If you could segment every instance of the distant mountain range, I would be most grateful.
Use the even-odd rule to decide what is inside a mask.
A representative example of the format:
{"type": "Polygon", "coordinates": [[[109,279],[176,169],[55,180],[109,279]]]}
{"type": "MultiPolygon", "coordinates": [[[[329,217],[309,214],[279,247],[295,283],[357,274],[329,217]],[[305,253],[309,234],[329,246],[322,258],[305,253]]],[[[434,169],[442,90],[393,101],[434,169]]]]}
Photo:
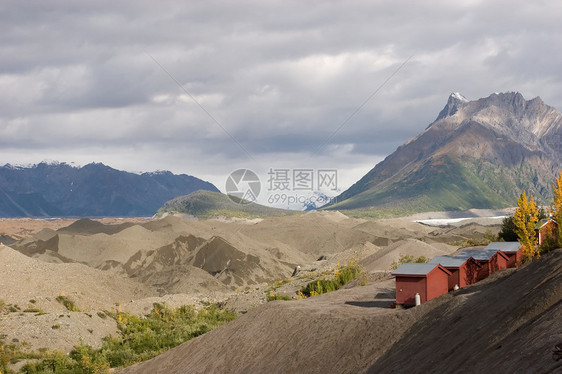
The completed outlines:
{"type": "Polygon", "coordinates": [[[65,163],[42,163],[27,167],[12,166],[8,164],[0,167],[0,217],[80,217],[121,216],[125,217],[140,216],[152,216],[167,201],[181,195],[185,195],[198,190],[219,191],[213,184],[185,174],[175,175],[168,171],[138,174],[120,171],[99,163],[94,163],[79,167],[74,167],[65,163]]]}
{"type": "Polygon", "coordinates": [[[399,215],[428,211],[464,210],[472,208],[502,208],[516,205],[515,200],[523,188],[534,195],[539,202],[547,203],[552,195],[552,183],[562,167],[562,113],[545,104],[539,97],[527,101],[519,92],[499,93],[471,102],[459,93],[451,94],[444,108],[424,132],[405,143],[371,170],[350,188],[337,197],[338,202],[327,209],[356,210],[358,214],[374,216],[399,215]]]}

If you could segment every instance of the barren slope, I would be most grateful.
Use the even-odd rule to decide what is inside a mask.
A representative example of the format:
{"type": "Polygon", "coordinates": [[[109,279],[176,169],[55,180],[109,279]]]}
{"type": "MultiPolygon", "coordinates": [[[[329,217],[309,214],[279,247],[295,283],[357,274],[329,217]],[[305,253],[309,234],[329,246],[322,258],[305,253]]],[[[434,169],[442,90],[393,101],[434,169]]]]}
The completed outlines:
{"type": "Polygon", "coordinates": [[[490,281],[457,291],[448,301],[436,306],[408,329],[401,341],[395,345],[369,369],[368,373],[439,372],[511,373],[562,373],[562,360],[555,362],[551,356],[555,345],[562,344],[562,250],[558,250],[522,269],[491,277],[490,281]]]}
{"type": "Polygon", "coordinates": [[[392,297],[393,281],[389,280],[374,285],[342,290],[301,301],[275,302],[259,307],[230,323],[146,362],[125,369],[122,373],[195,373],[218,372],[241,373],[278,373],[297,372],[318,373],[397,372],[554,372],[562,370],[562,362],[553,361],[551,351],[555,344],[562,342],[561,310],[562,288],[562,250],[558,250],[523,268],[498,272],[487,280],[433,300],[421,306],[407,310],[386,309],[388,297],[392,297]]]}
{"type": "Polygon", "coordinates": [[[8,247],[0,245],[0,299],[8,305],[18,309],[10,312],[8,308],[0,312],[0,333],[5,335],[7,341],[27,342],[31,348],[54,348],[68,350],[83,340],[87,345],[100,346],[102,337],[118,333],[114,319],[100,317],[96,311],[115,310],[116,305],[154,295],[155,294],[144,285],[108,272],[97,270],[81,264],[56,264],[46,263],[26,256],[8,247]],[[62,293],[75,303],[78,311],[69,311],[55,299],[62,293]]]}
{"type": "Polygon", "coordinates": [[[335,267],[337,262],[344,264],[351,259],[361,260],[370,256],[368,270],[389,270],[389,265],[403,254],[431,257],[453,252],[457,248],[436,244],[483,235],[487,227],[436,228],[405,220],[390,220],[368,221],[349,218],[338,212],[311,212],[297,216],[268,218],[261,221],[189,221],[173,216],[140,224],[124,222],[108,225],[85,218],[57,231],[47,228],[10,245],[24,254],[48,262],[79,262],[98,269],[107,270],[130,277],[158,290],[158,294],[220,292],[242,289],[289,277],[297,265],[310,270],[320,268],[324,270],[335,267]]]}

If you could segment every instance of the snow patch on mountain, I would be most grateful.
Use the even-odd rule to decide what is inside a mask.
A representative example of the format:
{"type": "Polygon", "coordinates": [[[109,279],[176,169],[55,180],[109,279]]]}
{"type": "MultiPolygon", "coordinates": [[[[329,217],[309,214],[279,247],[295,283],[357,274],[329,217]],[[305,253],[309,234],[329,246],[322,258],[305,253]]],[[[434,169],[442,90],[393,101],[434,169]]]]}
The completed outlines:
{"type": "Polygon", "coordinates": [[[449,96],[451,97],[458,100],[462,102],[469,102],[469,101],[465,96],[458,92],[454,92],[449,96]]]}

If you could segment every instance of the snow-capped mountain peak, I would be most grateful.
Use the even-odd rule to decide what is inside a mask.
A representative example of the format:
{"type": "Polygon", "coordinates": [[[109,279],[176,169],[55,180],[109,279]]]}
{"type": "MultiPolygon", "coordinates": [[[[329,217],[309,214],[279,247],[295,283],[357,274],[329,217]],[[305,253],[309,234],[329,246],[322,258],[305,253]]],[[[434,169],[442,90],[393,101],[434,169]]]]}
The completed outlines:
{"type": "Polygon", "coordinates": [[[450,97],[460,101],[463,102],[469,102],[469,101],[465,96],[458,92],[453,92],[450,96],[450,97]]]}

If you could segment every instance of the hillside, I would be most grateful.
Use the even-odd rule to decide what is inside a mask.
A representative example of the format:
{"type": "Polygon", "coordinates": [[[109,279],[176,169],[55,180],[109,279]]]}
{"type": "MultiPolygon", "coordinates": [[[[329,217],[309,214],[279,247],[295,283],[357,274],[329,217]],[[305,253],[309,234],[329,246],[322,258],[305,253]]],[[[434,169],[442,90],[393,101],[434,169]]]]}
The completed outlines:
{"type": "Polygon", "coordinates": [[[49,263],[28,257],[13,249],[0,244],[0,340],[12,342],[26,342],[28,347],[36,348],[56,346],[58,349],[69,350],[81,341],[95,347],[101,346],[101,339],[108,335],[117,333],[117,327],[114,320],[93,311],[111,310],[118,304],[134,299],[140,299],[156,295],[148,287],[115,274],[95,269],[82,264],[72,263],[49,263]],[[71,312],[55,299],[62,294],[74,301],[80,311],[71,312]],[[17,309],[12,312],[7,311],[6,304],[17,309]],[[52,328],[55,324],[60,327],[52,328]]]}
{"type": "Polygon", "coordinates": [[[525,267],[498,272],[488,279],[460,290],[449,293],[415,308],[400,310],[387,308],[393,298],[393,280],[389,279],[364,287],[353,287],[303,300],[271,303],[254,309],[230,323],[148,361],[123,370],[123,374],[136,373],[203,373],[207,372],[252,373],[275,373],[298,372],[316,373],[407,372],[477,372],[544,373],[562,371],[562,361],[554,361],[551,354],[556,344],[562,343],[562,333],[559,322],[562,315],[562,250],[558,250],[525,267]]]}
{"type": "Polygon", "coordinates": [[[244,203],[240,204],[234,201],[235,197],[230,197],[222,193],[202,190],[184,196],[180,196],[168,201],[159,209],[157,214],[160,216],[167,214],[184,214],[200,218],[209,218],[221,216],[226,217],[250,218],[280,216],[297,214],[299,212],[269,207],[254,203],[244,203]]]}
{"type": "MultiPolygon", "coordinates": [[[[304,273],[333,268],[339,261],[343,264],[352,258],[361,261],[366,270],[375,272],[388,270],[392,262],[397,260],[401,254],[432,256],[450,253],[459,248],[445,243],[470,239],[480,240],[489,232],[497,231],[498,227],[472,225],[442,228],[401,220],[367,221],[352,219],[336,212],[310,212],[295,216],[272,217],[260,220],[237,220],[233,221],[215,220],[188,221],[174,216],[139,223],[123,222],[104,224],[96,220],[80,219],[56,230],[47,228],[9,244],[12,248],[29,257],[49,263],[78,263],[134,280],[154,291],[154,295],[189,294],[224,294],[243,289],[262,288],[265,284],[289,277],[298,264],[304,273]]],[[[15,227],[10,231],[3,231],[9,236],[21,231],[15,227]]],[[[6,229],[10,227],[5,220],[0,222],[6,229]]]]}
{"type": "MultiPolygon", "coordinates": [[[[184,220],[173,215],[158,219],[58,219],[54,220],[0,219],[0,235],[14,239],[9,248],[0,246],[0,341],[25,341],[25,350],[35,350],[50,347],[67,351],[82,338],[88,344],[99,347],[103,336],[117,333],[115,321],[107,317],[105,312],[119,310],[141,314],[149,313],[157,302],[172,307],[192,304],[196,309],[213,302],[243,315],[264,304],[273,286],[280,294],[297,299],[297,291],[313,280],[333,273],[338,264],[345,265],[351,260],[359,261],[371,283],[368,287],[354,288],[338,294],[358,305],[371,305],[374,295],[378,295],[374,305],[391,304],[392,280],[384,277],[391,265],[403,255],[432,257],[456,252],[461,242],[477,241],[498,230],[498,226],[482,226],[471,220],[456,226],[434,227],[402,219],[376,220],[353,219],[337,212],[314,211],[297,215],[247,220],[184,220]],[[78,311],[67,310],[56,298],[63,292],[74,302],[78,311]],[[356,296],[349,300],[347,291],[356,296]],[[292,276],[297,265],[301,269],[292,276]],[[353,293],[361,289],[361,295],[353,293]]],[[[321,313],[333,311],[334,318],[339,319],[338,306],[330,306],[333,300],[318,298],[326,302],[316,309],[321,313]]],[[[356,330],[361,331],[365,319],[352,308],[347,313],[357,313],[356,330]]],[[[303,317],[311,312],[306,308],[301,311],[303,317]]],[[[373,316],[381,311],[373,310],[373,316]]]]}
{"type": "Polygon", "coordinates": [[[354,185],[337,197],[338,202],[327,209],[354,210],[366,215],[405,215],[418,212],[500,208],[511,207],[523,188],[530,192],[541,202],[547,202],[552,194],[551,182],[562,167],[562,114],[537,98],[526,101],[520,93],[491,94],[488,98],[471,101],[456,93],[451,95],[445,107],[423,133],[407,142],[378,164],[354,185]]]}
{"type": "Polygon", "coordinates": [[[185,195],[197,190],[219,191],[216,187],[210,183],[185,174],[175,175],[170,172],[163,172],[136,174],[117,170],[105,165],[92,163],[82,167],[76,167],[63,163],[42,163],[29,167],[15,167],[8,164],[0,167],[0,217],[82,217],[121,216],[125,217],[144,216],[151,216],[167,201],[177,196],[185,195]]]}
{"type": "Polygon", "coordinates": [[[408,328],[403,338],[369,368],[368,373],[436,372],[515,373],[553,373],[562,372],[562,360],[555,361],[553,355],[556,345],[562,346],[562,250],[558,249],[524,268],[512,272],[505,271],[480,285],[457,291],[432,307],[430,311],[408,328]],[[409,360],[402,360],[406,355],[409,360]]]}

